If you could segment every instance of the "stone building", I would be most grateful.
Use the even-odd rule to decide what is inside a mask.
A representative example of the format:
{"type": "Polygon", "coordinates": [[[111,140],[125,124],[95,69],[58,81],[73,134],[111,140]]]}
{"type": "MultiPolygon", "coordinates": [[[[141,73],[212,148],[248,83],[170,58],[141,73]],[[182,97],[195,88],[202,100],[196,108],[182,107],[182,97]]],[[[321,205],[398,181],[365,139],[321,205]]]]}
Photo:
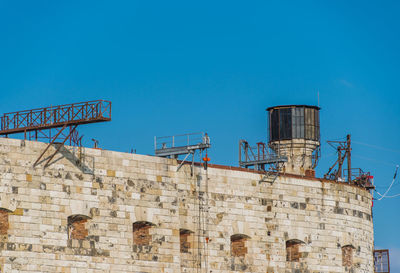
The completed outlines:
{"type": "Polygon", "coordinates": [[[42,165],[32,166],[47,144],[39,142],[0,138],[0,272],[165,272],[208,272],[212,273],[235,272],[373,272],[373,225],[371,211],[371,194],[363,188],[343,183],[306,176],[302,174],[282,174],[272,183],[262,182],[263,173],[240,168],[212,165],[206,170],[200,166],[195,166],[193,172],[188,164],[177,171],[178,161],[171,159],[86,148],[63,147],[46,169],[42,165]]]}

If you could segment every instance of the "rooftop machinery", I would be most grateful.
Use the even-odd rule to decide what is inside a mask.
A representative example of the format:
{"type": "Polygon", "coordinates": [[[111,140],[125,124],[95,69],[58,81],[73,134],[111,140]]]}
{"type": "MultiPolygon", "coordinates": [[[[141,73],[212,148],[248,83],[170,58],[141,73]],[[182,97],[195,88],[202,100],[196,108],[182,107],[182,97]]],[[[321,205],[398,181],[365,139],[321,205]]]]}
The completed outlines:
{"type": "Polygon", "coordinates": [[[159,137],[154,137],[155,156],[179,159],[179,156],[185,156],[178,166],[176,171],[178,172],[185,162],[187,158],[191,155],[192,159],[190,171],[190,176],[196,180],[193,193],[195,196],[196,203],[198,210],[198,216],[193,219],[193,220],[197,227],[197,252],[194,261],[197,271],[198,272],[208,272],[208,261],[209,249],[208,251],[209,234],[208,225],[211,218],[209,214],[210,207],[208,202],[209,198],[208,184],[209,182],[207,165],[209,160],[210,160],[207,155],[207,149],[211,147],[211,143],[210,138],[207,133],[200,132],[198,133],[194,133],[179,135],[159,137]],[[194,164],[196,152],[199,152],[201,160],[203,161],[204,171],[199,170],[198,175],[194,176],[194,164]],[[205,153],[205,158],[201,158],[204,151],[205,153]]]}
{"type": "Polygon", "coordinates": [[[180,163],[180,164],[177,168],[177,172],[182,167],[189,155],[192,155],[192,164],[191,171],[193,175],[193,169],[196,151],[199,151],[200,157],[205,150],[206,155],[203,159],[205,165],[210,160],[207,156],[207,149],[211,147],[210,138],[207,133],[199,132],[198,133],[194,133],[178,135],[171,136],[155,137],[154,138],[155,155],[158,156],[178,159],[178,156],[185,155],[184,159],[180,163]]]}
{"type": "Polygon", "coordinates": [[[286,105],[284,106],[277,106],[268,108],[268,128],[269,136],[268,145],[263,142],[258,142],[256,147],[251,147],[248,142],[244,140],[240,140],[239,145],[239,165],[246,168],[253,167],[257,170],[266,172],[265,176],[261,182],[274,182],[280,171],[284,172],[314,177],[315,173],[314,169],[317,164],[320,150],[319,115],[320,108],[315,106],[299,105],[286,105]],[[269,168],[265,169],[268,164],[269,168]]]}
{"type": "Polygon", "coordinates": [[[375,187],[373,184],[373,176],[371,176],[370,172],[365,172],[359,168],[352,168],[351,161],[351,135],[347,135],[346,140],[342,141],[327,141],[328,144],[336,150],[338,158],[332,166],[331,166],[326,174],[325,173],[323,178],[341,182],[345,182],[363,187],[368,190],[375,189],[375,187]],[[347,169],[344,169],[344,163],[347,158],[347,169]],[[337,165],[337,170],[333,168],[337,165]]]}

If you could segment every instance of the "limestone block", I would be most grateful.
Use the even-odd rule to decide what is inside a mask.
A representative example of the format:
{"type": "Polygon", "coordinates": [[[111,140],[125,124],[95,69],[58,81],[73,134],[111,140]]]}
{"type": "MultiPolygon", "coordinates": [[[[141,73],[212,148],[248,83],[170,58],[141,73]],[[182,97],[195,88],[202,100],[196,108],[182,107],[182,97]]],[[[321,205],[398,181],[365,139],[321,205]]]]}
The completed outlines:
{"type": "Polygon", "coordinates": [[[6,209],[10,211],[14,211],[16,208],[17,204],[17,200],[16,196],[12,195],[13,194],[4,193],[0,193],[0,208],[2,208],[6,209]]]}

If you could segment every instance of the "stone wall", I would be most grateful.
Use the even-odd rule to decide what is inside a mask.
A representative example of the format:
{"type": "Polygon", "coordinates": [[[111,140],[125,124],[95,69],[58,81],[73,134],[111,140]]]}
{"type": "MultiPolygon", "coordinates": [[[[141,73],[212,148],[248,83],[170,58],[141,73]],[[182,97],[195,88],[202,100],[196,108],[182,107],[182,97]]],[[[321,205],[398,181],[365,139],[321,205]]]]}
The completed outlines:
{"type": "MultiPolygon", "coordinates": [[[[210,166],[207,172],[200,166],[194,168],[193,177],[189,166],[185,166],[177,172],[177,160],[85,148],[63,147],[47,168],[43,168],[44,162],[33,168],[33,163],[47,145],[43,143],[0,138],[0,272],[214,272],[373,272],[373,226],[371,212],[371,195],[363,189],[344,184],[297,176],[281,175],[273,184],[261,182],[262,174],[219,166],[210,166]],[[287,245],[298,251],[296,261],[288,261],[287,245]]],[[[50,148],[45,158],[55,149],[50,148]]]]}

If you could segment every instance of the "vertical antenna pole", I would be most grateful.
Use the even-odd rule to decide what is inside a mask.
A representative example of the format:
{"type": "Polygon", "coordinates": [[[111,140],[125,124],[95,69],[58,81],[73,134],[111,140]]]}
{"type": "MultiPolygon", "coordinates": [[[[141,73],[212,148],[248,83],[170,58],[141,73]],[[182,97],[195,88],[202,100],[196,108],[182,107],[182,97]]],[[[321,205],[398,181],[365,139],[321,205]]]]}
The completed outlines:
{"type": "Polygon", "coordinates": [[[342,148],[340,147],[339,146],[337,150],[338,154],[338,160],[339,164],[338,165],[338,169],[335,179],[336,181],[338,178],[342,178],[342,166],[344,159],[345,155],[346,157],[346,152],[343,158],[342,160],[342,148]]]}
{"type": "Polygon", "coordinates": [[[242,144],[242,140],[239,140],[239,165],[241,162],[241,150],[242,146],[241,148],[242,144]]]}
{"type": "Polygon", "coordinates": [[[248,161],[249,160],[248,153],[248,149],[249,147],[247,142],[245,142],[245,160],[248,161]]]}
{"type": "Polygon", "coordinates": [[[350,134],[348,135],[347,136],[347,155],[348,171],[348,182],[351,183],[351,174],[352,176],[351,169],[351,138],[350,134]]]}

